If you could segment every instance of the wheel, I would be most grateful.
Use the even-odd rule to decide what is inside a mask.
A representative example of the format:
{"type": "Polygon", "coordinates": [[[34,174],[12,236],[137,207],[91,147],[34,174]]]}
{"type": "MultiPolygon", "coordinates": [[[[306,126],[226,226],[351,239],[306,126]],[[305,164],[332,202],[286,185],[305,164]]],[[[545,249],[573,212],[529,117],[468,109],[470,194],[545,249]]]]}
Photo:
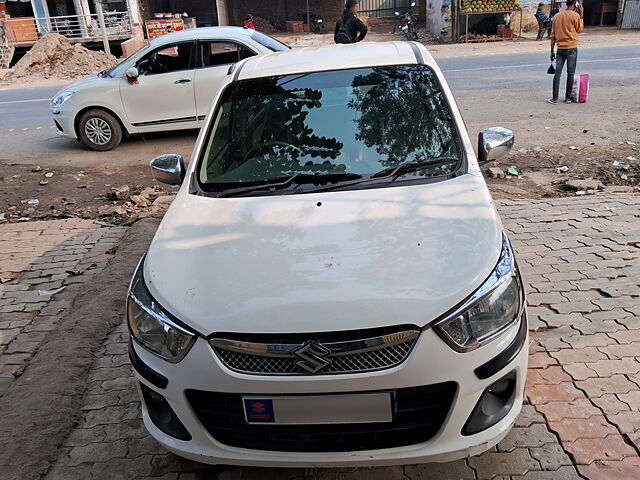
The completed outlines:
{"type": "Polygon", "coordinates": [[[411,24],[409,27],[407,38],[409,40],[417,41],[418,39],[418,32],[416,27],[414,26],[416,25],[411,24]]]}
{"type": "Polygon", "coordinates": [[[413,35],[409,29],[408,30],[404,32],[406,40],[411,41],[413,40],[413,35]]]}
{"type": "Polygon", "coordinates": [[[103,110],[97,109],[86,111],[81,117],[78,125],[79,135],[82,142],[92,150],[105,151],[111,150],[120,144],[123,132],[119,122],[113,115],[103,110]]]}

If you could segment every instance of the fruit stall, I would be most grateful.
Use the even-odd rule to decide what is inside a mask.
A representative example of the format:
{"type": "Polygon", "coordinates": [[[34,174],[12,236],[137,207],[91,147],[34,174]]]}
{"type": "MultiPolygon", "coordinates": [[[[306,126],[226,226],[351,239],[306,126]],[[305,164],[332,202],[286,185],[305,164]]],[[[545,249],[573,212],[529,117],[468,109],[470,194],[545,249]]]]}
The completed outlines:
{"type": "Polygon", "coordinates": [[[453,31],[457,32],[458,40],[465,43],[472,42],[481,42],[507,40],[513,40],[515,37],[507,22],[501,22],[495,19],[495,32],[473,32],[473,24],[477,25],[481,22],[493,21],[499,14],[512,16],[515,12],[520,14],[520,30],[518,38],[522,36],[522,9],[518,0],[458,0],[456,22],[453,31]]]}

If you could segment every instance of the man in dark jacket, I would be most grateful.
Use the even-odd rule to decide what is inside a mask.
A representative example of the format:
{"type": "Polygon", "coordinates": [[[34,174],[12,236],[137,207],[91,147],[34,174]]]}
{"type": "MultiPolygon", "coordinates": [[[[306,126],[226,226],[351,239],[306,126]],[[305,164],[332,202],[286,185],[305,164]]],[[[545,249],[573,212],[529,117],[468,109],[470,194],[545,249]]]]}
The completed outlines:
{"type": "Polygon", "coordinates": [[[358,8],[358,4],[357,0],[347,0],[345,6],[345,11],[336,23],[334,38],[335,43],[342,44],[355,43],[364,39],[368,30],[362,21],[357,18],[358,8]]]}

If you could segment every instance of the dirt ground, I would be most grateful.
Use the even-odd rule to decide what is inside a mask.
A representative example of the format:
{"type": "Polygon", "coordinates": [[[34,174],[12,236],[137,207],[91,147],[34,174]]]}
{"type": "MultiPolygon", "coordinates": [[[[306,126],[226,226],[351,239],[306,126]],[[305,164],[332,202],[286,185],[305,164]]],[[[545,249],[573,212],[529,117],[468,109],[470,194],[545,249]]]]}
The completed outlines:
{"type": "Polygon", "coordinates": [[[611,193],[626,192],[640,192],[640,147],[633,142],[624,143],[608,147],[598,145],[590,145],[586,147],[568,146],[563,148],[556,145],[543,147],[535,146],[514,151],[508,156],[496,162],[491,162],[483,166],[483,172],[495,199],[530,198],[537,198],[563,196],[588,195],[603,192],[611,193]],[[501,178],[494,178],[489,170],[497,167],[506,174],[501,178]],[[518,176],[507,174],[509,167],[515,167],[518,176]]]}
{"type": "Polygon", "coordinates": [[[106,167],[89,171],[77,167],[67,166],[50,169],[41,169],[28,165],[0,164],[0,221],[16,222],[23,218],[36,219],[48,219],[77,217],[100,220],[115,224],[125,223],[130,219],[146,214],[161,208],[166,196],[176,193],[178,188],[160,184],[151,178],[148,166],[106,167]],[[131,182],[125,183],[122,179],[136,179],[135,183],[131,182]]]}
{"type": "MultiPolygon", "coordinates": [[[[160,184],[151,178],[148,166],[106,167],[92,170],[90,174],[84,169],[68,166],[48,170],[26,165],[0,165],[0,212],[4,212],[4,220],[0,216],[0,221],[17,222],[22,218],[43,219],[78,217],[99,220],[115,224],[122,224],[161,208],[167,196],[176,192],[177,188],[160,184]],[[121,179],[136,179],[136,182],[124,183],[121,179]]],[[[609,147],[597,146],[567,148],[559,153],[555,147],[523,147],[497,162],[491,162],[483,166],[483,171],[494,197],[498,199],[586,195],[602,192],[640,192],[640,146],[627,142],[609,147]],[[489,170],[499,168],[505,175],[494,179],[489,170]],[[506,173],[510,167],[516,167],[517,176],[506,173]]]]}

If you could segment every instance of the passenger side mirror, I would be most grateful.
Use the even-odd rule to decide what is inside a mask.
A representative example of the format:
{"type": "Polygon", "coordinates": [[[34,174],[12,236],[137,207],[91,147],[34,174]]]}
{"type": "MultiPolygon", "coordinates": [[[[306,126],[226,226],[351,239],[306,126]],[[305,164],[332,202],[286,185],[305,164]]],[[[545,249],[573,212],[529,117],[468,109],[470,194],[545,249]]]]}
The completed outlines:
{"type": "Polygon", "coordinates": [[[185,175],[185,171],[184,160],[182,156],[177,154],[163,154],[151,160],[150,165],[154,178],[159,182],[171,185],[178,185],[182,183],[185,175]]]}
{"type": "Polygon", "coordinates": [[[126,70],[125,74],[127,78],[131,80],[136,79],[139,77],[139,72],[137,68],[135,67],[130,67],[130,68],[126,70]]]}
{"type": "Polygon", "coordinates": [[[511,130],[501,127],[491,127],[480,132],[478,136],[478,162],[483,163],[491,160],[495,160],[509,153],[513,147],[515,138],[514,134],[511,130]]]}

